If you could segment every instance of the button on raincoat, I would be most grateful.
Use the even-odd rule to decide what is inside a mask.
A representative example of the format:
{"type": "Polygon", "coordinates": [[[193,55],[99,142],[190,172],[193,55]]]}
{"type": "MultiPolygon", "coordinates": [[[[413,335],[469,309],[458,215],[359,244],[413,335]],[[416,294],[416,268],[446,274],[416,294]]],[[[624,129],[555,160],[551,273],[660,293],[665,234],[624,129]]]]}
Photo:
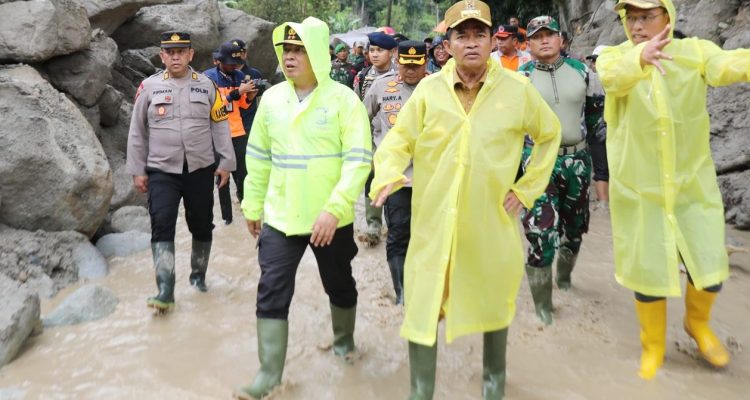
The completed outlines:
{"type": "MultiPolygon", "coordinates": [[[[291,80],[280,83],[267,90],[262,98],[250,135],[246,154],[247,172],[242,210],[248,220],[260,220],[262,213],[265,222],[288,235],[311,234],[313,224],[322,211],[327,211],[339,219],[338,227],[352,224],[354,216],[353,205],[361,192],[370,170],[372,161],[370,125],[365,108],[352,90],[332,80],[329,76],[331,65],[328,51],[329,29],[321,20],[310,17],[300,23],[282,24],[273,31],[274,44],[283,40],[285,25],[292,25],[303,42],[319,85],[303,102],[299,102],[291,80]]],[[[282,64],[282,46],[276,46],[277,57],[282,64]]]]}
{"type": "MultiPolygon", "coordinates": [[[[607,147],[610,176],[610,199],[617,282],[630,289],[651,296],[681,296],[678,262],[681,256],[697,288],[705,288],[722,282],[728,275],[728,259],[724,244],[724,212],[709,144],[710,122],[706,107],[707,85],[719,86],[748,81],[750,70],[750,51],[744,49],[725,51],[710,41],[691,38],[673,41],[663,50],[675,59],[661,61],[667,74],[663,76],[652,66],[640,67],[640,55],[646,43],[634,45],[630,40],[601,52],[596,64],[606,93],[605,118],[608,125],[607,147]]],[[[669,13],[670,21],[677,21],[674,5],[668,0],[661,0],[669,13]]],[[[619,13],[629,39],[624,10],[619,13]]]]}
{"type": "Polygon", "coordinates": [[[502,68],[497,62],[488,61],[488,76],[467,116],[456,94],[453,81],[455,62],[451,59],[439,73],[422,80],[402,109],[395,125],[386,135],[375,155],[375,176],[369,197],[374,198],[381,189],[404,178],[403,172],[413,158],[412,230],[405,266],[405,316],[401,335],[410,341],[424,345],[434,345],[440,310],[444,308],[448,343],[460,335],[503,329],[510,324],[515,314],[515,302],[523,272],[524,259],[518,220],[508,215],[503,206],[505,195],[512,189],[524,205],[530,207],[547,186],[560,144],[560,122],[527,78],[502,68]],[[536,142],[528,170],[518,182],[514,183],[526,133],[536,142]]]}

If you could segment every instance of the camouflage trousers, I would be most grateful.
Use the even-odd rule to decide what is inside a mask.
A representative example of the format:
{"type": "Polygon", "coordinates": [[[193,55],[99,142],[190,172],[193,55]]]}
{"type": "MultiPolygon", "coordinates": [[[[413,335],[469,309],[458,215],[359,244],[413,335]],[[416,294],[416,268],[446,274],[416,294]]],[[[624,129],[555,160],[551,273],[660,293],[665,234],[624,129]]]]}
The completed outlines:
{"type": "MultiPolygon", "coordinates": [[[[532,209],[525,210],[522,219],[526,237],[530,244],[527,260],[527,264],[534,267],[544,267],[551,266],[559,246],[567,247],[574,255],[579,252],[583,234],[587,232],[589,220],[589,199],[588,192],[590,184],[592,168],[592,160],[588,150],[584,149],[572,154],[558,156],[547,189],[536,201],[532,209]]],[[[523,153],[523,166],[525,171],[532,148],[526,147],[523,153]]]]}

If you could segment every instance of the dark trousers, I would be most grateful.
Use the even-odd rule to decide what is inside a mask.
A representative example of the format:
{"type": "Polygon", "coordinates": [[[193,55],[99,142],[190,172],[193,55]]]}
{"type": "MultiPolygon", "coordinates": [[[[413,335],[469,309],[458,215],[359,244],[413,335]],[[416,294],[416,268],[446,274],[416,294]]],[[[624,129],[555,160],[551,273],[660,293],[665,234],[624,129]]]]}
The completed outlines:
{"type": "MultiPolygon", "coordinates": [[[[237,197],[240,202],[243,200],[244,181],[247,174],[245,160],[246,150],[248,139],[248,134],[241,136],[232,138],[233,145],[236,158],[236,170],[231,173],[234,182],[237,189],[237,197]]],[[[229,183],[223,187],[219,189],[219,199],[222,217],[223,220],[231,221],[233,217],[230,189],[229,183]]]]}
{"type": "Polygon", "coordinates": [[[151,242],[173,242],[175,235],[175,229],[180,201],[182,198],[184,205],[186,222],[194,240],[205,242],[212,241],[213,219],[213,179],[215,166],[206,167],[188,173],[186,164],[182,174],[173,174],[147,169],[148,181],[148,202],[152,233],[151,242]]]}
{"type": "MultiPolygon", "coordinates": [[[[653,302],[665,299],[665,297],[657,297],[649,296],[635,291],[635,297],[637,301],[642,302],[653,302]]],[[[712,286],[702,289],[708,292],[717,293],[721,290],[723,284],[719,283],[720,284],[712,286]]],[[[688,280],[691,285],[693,284],[692,279],[688,271],[688,280]]]]}
{"type": "Polygon", "coordinates": [[[388,231],[386,245],[387,259],[391,259],[395,257],[405,257],[410,238],[411,203],[412,193],[412,187],[403,187],[388,197],[384,206],[384,213],[388,231]]]}
{"type": "Polygon", "coordinates": [[[259,252],[258,258],[261,270],[257,293],[256,314],[257,318],[287,319],[295,287],[295,275],[301,259],[307,247],[310,246],[316,258],[322,283],[331,304],[341,308],[350,308],[356,306],[358,293],[352,273],[351,260],[356,256],[358,249],[354,241],[353,224],[337,229],[331,244],[327,246],[315,247],[310,244],[310,235],[288,236],[284,233],[264,223],[258,242],[259,252]]]}

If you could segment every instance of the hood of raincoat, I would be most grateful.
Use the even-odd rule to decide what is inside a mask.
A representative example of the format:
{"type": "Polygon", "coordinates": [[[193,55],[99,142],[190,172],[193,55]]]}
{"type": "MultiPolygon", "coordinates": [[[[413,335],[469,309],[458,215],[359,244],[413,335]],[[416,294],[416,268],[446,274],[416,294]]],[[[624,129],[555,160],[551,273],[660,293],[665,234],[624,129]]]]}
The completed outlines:
{"type": "MultiPolygon", "coordinates": [[[[329,28],[326,23],[314,17],[308,17],[301,22],[303,23],[287,22],[283,23],[276,27],[273,32],[273,43],[277,43],[283,41],[286,26],[290,26],[296,31],[304,45],[317,80],[319,85],[331,79],[329,75],[331,69],[331,65],[329,53],[329,28]]],[[[279,45],[274,48],[283,73],[283,61],[282,57],[283,45],[279,45]]],[[[291,81],[284,72],[287,81],[291,81]]]]}
{"type": "MultiPolygon", "coordinates": [[[[662,6],[667,9],[670,20],[670,31],[669,35],[670,39],[673,38],[676,20],[676,10],[672,1],[673,0],[660,0],[662,6]]],[[[619,10],[618,13],[628,39],[632,42],[631,31],[630,33],[626,19],[626,11],[624,7],[623,9],[619,10]]]]}

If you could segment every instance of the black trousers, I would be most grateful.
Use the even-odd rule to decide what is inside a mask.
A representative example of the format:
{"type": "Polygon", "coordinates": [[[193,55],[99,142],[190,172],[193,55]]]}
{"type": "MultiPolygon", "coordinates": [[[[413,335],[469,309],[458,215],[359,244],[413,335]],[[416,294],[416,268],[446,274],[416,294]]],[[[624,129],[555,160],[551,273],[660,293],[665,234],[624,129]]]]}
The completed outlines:
{"type": "Polygon", "coordinates": [[[388,231],[386,245],[387,259],[391,259],[395,257],[405,257],[407,250],[410,238],[411,205],[412,191],[412,187],[403,187],[388,197],[384,206],[384,213],[388,231]]]}
{"type": "Polygon", "coordinates": [[[258,285],[256,312],[257,318],[287,319],[295,287],[295,275],[301,259],[307,247],[310,246],[316,258],[322,283],[331,303],[339,308],[350,308],[356,306],[358,293],[352,273],[351,260],[356,256],[358,249],[354,241],[353,224],[337,229],[330,246],[316,247],[310,245],[310,235],[290,236],[264,223],[258,242],[261,273],[258,285]]]}
{"type": "Polygon", "coordinates": [[[205,242],[212,240],[213,220],[213,181],[215,166],[204,167],[189,173],[185,164],[182,174],[175,174],[167,173],[156,170],[146,170],[148,177],[148,202],[152,233],[151,242],[174,241],[175,235],[175,229],[180,201],[182,198],[184,205],[186,222],[194,240],[205,242]]]}
{"type": "MultiPolygon", "coordinates": [[[[236,170],[230,173],[237,189],[237,197],[240,202],[243,200],[244,181],[247,174],[245,160],[248,134],[241,136],[232,138],[233,145],[236,158],[236,170]]],[[[230,185],[228,184],[219,189],[219,199],[222,217],[223,220],[231,221],[233,217],[230,189],[230,185]]]]}

